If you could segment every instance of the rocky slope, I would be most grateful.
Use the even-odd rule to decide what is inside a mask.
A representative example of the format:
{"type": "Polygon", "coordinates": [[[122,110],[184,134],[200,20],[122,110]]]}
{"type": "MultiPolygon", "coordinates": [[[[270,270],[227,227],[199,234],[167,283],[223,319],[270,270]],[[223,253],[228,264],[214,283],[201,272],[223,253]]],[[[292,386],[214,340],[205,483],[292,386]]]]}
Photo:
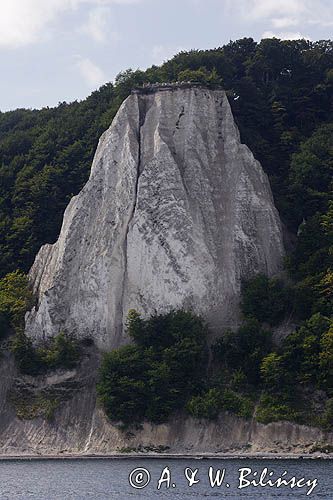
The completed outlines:
{"type": "Polygon", "coordinates": [[[43,455],[120,454],[163,451],[167,453],[184,454],[222,454],[249,455],[257,453],[262,454],[306,454],[327,449],[333,449],[333,434],[305,426],[284,422],[262,425],[253,420],[246,420],[227,414],[221,414],[217,421],[197,420],[179,415],[166,424],[156,425],[145,423],[142,428],[125,432],[108,421],[104,413],[96,404],[95,381],[99,353],[92,349],[84,358],[76,370],[55,372],[51,375],[34,378],[18,374],[11,357],[3,357],[0,361],[1,388],[0,399],[0,455],[43,455]],[[42,393],[44,399],[57,393],[58,403],[51,415],[43,415],[42,399],[37,406],[26,389],[32,386],[35,393],[42,393]],[[24,398],[29,395],[25,407],[24,398]]]}
{"type": "Polygon", "coordinates": [[[280,220],[274,205],[268,179],[248,148],[241,143],[226,95],[223,91],[203,88],[161,90],[150,94],[134,94],[126,99],[110,127],[101,138],[94,160],[90,177],[82,191],[72,199],[66,210],[59,239],[55,244],[43,246],[37,256],[30,275],[39,303],[26,317],[26,333],[36,340],[54,335],[63,330],[80,338],[92,336],[99,349],[107,350],[127,341],[123,326],[128,310],[133,307],[145,315],[174,308],[190,308],[205,317],[214,329],[237,326],[239,293],[242,278],[261,272],[272,275],[280,271],[284,253],[280,220]]]}

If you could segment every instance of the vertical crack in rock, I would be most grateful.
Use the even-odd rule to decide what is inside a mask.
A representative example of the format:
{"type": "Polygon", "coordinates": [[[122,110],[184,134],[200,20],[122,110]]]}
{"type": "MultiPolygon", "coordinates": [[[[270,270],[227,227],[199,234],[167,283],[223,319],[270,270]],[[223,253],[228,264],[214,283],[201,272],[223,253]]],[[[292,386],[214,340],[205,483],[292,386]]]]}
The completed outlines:
{"type": "Polygon", "coordinates": [[[132,209],[128,221],[123,245],[124,259],[124,272],[122,285],[121,306],[121,323],[118,334],[121,334],[125,326],[126,316],[129,311],[125,311],[125,295],[128,278],[128,235],[135,213],[137,205],[138,189],[139,180],[141,173],[141,155],[142,147],[141,143],[142,139],[142,128],[145,121],[147,110],[147,103],[145,99],[137,95],[138,117],[138,134],[137,138],[138,144],[138,151],[136,171],[136,176],[134,188],[134,193],[132,209]]]}

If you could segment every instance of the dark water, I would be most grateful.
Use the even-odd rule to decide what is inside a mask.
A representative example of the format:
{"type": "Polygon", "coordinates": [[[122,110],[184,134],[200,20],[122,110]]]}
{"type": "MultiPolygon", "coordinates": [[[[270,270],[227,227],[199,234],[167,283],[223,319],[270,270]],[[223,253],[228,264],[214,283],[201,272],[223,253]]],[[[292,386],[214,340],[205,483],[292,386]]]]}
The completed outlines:
{"type": "MultiPolygon", "coordinates": [[[[86,499],[133,500],[168,499],[172,500],[217,498],[236,499],[242,498],[267,500],[272,499],[326,498],[333,499],[333,461],[327,460],[202,460],[180,459],[176,460],[144,459],[133,459],[37,460],[0,461],[0,499],[27,499],[50,500],[86,499]],[[310,495],[306,495],[312,486],[296,487],[292,489],[286,486],[276,487],[250,485],[238,490],[240,471],[245,468],[253,469],[251,475],[244,476],[242,484],[247,485],[246,481],[257,480],[265,467],[268,473],[275,472],[262,481],[270,479],[274,481],[286,471],[284,478],[288,480],[295,476],[297,480],[305,478],[300,484],[317,479],[318,484],[310,495]],[[150,474],[150,482],[145,488],[136,489],[129,484],[129,476],[132,471],[139,468],[148,470],[150,474]],[[213,478],[218,469],[226,471],[222,486],[211,487],[209,479],[209,467],[213,467],[213,478]],[[200,481],[190,487],[185,476],[185,467],[188,478],[197,469],[199,470],[193,478],[200,481]],[[157,489],[158,482],[165,467],[170,471],[171,477],[170,484],[167,470],[163,478],[167,480],[161,483],[161,489],[157,489]],[[258,475],[252,476],[256,470],[258,475]]],[[[140,471],[136,481],[147,481],[145,470],[140,477],[140,471]]],[[[135,482],[135,473],[133,473],[131,482],[135,482]]]]}

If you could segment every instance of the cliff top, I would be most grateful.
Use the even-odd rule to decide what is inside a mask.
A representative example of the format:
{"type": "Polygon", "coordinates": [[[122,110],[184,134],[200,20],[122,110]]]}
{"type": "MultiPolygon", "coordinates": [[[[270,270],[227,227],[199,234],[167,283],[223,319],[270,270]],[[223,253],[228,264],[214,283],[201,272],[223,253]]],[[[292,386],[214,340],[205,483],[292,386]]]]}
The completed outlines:
{"type": "Polygon", "coordinates": [[[146,83],[141,86],[135,87],[132,89],[131,94],[145,94],[154,93],[159,91],[176,90],[180,89],[197,88],[204,88],[212,90],[224,90],[222,86],[218,84],[210,82],[186,81],[177,81],[175,82],[159,83],[157,82],[152,84],[150,83],[146,83]]]}

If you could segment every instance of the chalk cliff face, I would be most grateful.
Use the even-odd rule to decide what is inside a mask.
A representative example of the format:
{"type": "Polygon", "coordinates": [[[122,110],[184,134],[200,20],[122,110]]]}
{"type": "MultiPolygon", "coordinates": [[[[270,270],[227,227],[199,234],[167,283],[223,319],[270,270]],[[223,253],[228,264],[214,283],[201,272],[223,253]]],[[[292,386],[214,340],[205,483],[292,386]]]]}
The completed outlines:
{"type": "Polygon", "coordinates": [[[88,182],[79,194],[72,199],[66,210],[59,238],[55,245],[43,245],[29,274],[39,303],[26,317],[26,333],[35,339],[52,336],[63,330],[80,337],[92,336],[100,349],[108,349],[127,341],[123,323],[129,309],[134,308],[146,315],[175,308],[189,308],[202,315],[215,327],[236,326],[239,320],[238,307],[241,279],[262,271],[270,276],[280,271],[284,253],[281,227],[266,175],[247,147],[241,143],[226,95],[223,91],[200,88],[161,90],[151,94],[132,94],[122,105],[109,129],[101,137],[88,182]]]}

